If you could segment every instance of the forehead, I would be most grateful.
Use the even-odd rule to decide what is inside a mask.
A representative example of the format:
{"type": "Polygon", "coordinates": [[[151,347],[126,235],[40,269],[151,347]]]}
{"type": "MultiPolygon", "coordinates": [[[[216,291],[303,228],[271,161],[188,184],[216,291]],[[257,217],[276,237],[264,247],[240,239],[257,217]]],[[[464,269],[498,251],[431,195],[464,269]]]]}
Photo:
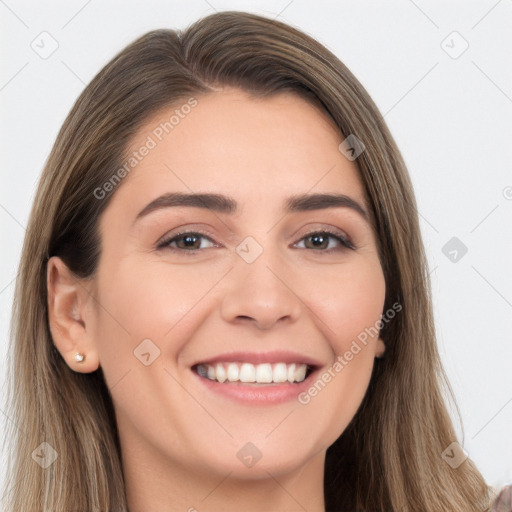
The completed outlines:
{"type": "Polygon", "coordinates": [[[292,93],[281,93],[265,98],[257,98],[237,89],[226,89],[221,91],[195,97],[195,106],[183,107],[194,104],[185,99],[159,112],[143,125],[131,142],[126,156],[141,152],[143,146],[150,147],[127,175],[113,199],[114,203],[123,197],[129,205],[144,203],[165,192],[179,191],[188,192],[220,192],[235,196],[242,203],[252,202],[256,205],[281,205],[283,196],[313,192],[335,192],[349,194],[364,203],[363,190],[356,164],[345,157],[337,148],[344,138],[330,117],[318,107],[292,93]]]}

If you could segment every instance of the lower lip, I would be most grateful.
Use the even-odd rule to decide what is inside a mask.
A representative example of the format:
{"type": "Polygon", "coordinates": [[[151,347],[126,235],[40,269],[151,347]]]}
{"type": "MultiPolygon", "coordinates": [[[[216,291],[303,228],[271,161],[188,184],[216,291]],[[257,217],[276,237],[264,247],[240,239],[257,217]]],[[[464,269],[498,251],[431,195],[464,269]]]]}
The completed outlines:
{"type": "Polygon", "coordinates": [[[309,374],[307,378],[298,383],[254,384],[246,384],[238,382],[234,382],[230,383],[226,382],[222,383],[203,377],[193,370],[191,371],[200,381],[205,386],[210,390],[221,395],[231,398],[239,402],[255,404],[277,404],[299,399],[298,395],[306,390],[310,386],[314,376],[318,371],[318,369],[309,374]]]}

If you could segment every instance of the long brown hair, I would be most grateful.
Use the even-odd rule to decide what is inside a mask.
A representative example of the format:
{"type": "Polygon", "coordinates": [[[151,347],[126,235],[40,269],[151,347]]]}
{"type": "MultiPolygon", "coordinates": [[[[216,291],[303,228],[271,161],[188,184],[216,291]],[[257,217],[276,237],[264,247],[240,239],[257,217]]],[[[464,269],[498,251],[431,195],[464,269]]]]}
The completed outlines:
{"type": "Polygon", "coordinates": [[[457,439],[442,392],[455,402],[441,365],[436,345],[428,272],[411,182],[400,153],[378,109],[360,83],[336,56],[309,36],[285,24],[256,15],[231,11],[218,13],[199,20],[185,31],[155,30],[140,37],[111,60],[83,91],[65,120],[44,169],[31,212],[17,278],[11,328],[8,407],[10,460],[5,499],[6,511],[125,511],[127,506],[113,405],[101,369],[85,375],[71,370],[54,346],[48,324],[46,276],[47,258],[59,255],[78,278],[94,278],[101,249],[97,222],[116,190],[100,201],[94,192],[116,174],[125,158],[128,145],[142,124],[161,109],[213,91],[219,86],[235,86],[261,97],[290,91],[320,105],[335,122],[344,138],[352,134],[365,143],[365,150],[356,160],[374,220],[380,258],[386,281],[385,312],[397,301],[403,310],[381,330],[386,346],[385,358],[377,361],[365,398],[349,426],[327,451],[324,484],[326,510],[401,512],[485,511],[492,493],[470,458],[454,469],[441,454],[457,439]],[[59,456],[44,470],[30,455],[46,441],[59,456]]]}

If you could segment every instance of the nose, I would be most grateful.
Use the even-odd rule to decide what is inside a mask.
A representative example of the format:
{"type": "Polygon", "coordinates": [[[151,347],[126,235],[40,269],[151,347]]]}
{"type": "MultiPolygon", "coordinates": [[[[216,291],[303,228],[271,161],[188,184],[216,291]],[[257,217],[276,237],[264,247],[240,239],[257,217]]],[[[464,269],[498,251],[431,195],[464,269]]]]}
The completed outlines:
{"type": "Polygon", "coordinates": [[[250,323],[263,330],[268,330],[278,323],[293,323],[299,318],[302,302],[299,296],[300,292],[294,284],[290,270],[283,261],[269,250],[265,250],[253,263],[248,263],[241,259],[236,262],[236,267],[229,275],[230,280],[221,305],[221,315],[224,320],[231,323],[250,323]]]}

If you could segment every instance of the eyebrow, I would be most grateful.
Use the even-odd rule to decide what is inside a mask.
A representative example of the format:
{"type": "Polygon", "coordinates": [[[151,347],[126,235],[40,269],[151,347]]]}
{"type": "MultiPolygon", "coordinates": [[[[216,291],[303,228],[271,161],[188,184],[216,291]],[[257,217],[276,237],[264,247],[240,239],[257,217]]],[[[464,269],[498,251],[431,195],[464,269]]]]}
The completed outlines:
{"type": "MultiPolygon", "coordinates": [[[[222,194],[210,193],[168,193],[158,197],[152,201],[139,212],[135,219],[134,223],[140,219],[157,210],[173,207],[193,207],[206,209],[225,214],[232,215],[238,212],[238,204],[234,199],[222,194]]],[[[349,208],[358,213],[365,221],[369,222],[369,216],[367,210],[355,200],[346,195],[321,193],[322,194],[302,194],[289,197],[285,200],[283,208],[286,213],[309,211],[340,207],[349,208]]]]}

